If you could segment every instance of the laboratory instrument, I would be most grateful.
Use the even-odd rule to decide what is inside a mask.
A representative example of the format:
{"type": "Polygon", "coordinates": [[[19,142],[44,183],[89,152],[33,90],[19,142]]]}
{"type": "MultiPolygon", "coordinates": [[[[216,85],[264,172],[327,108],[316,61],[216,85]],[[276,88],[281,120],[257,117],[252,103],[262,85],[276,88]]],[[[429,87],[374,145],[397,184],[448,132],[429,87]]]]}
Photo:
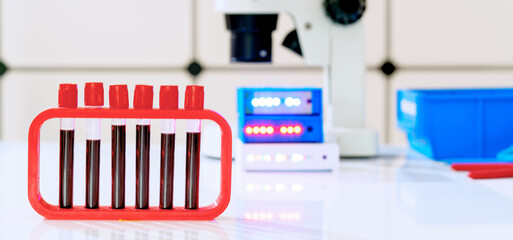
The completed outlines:
{"type": "Polygon", "coordinates": [[[365,0],[216,0],[216,10],[225,14],[227,27],[231,34],[231,62],[271,62],[272,50],[272,33],[276,26],[278,13],[289,13],[294,20],[296,29],[290,33],[283,42],[284,46],[301,55],[307,65],[323,67],[325,74],[324,88],[325,94],[324,106],[325,111],[324,126],[326,140],[338,142],[341,156],[366,157],[377,155],[378,144],[376,131],[366,128],[364,112],[365,78],[364,43],[363,26],[360,20],[366,7],[365,0]]]}
{"type": "Polygon", "coordinates": [[[338,144],[334,143],[264,143],[246,144],[238,141],[236,152],[236,158],[239,165],[246,171],[337,171],[339,166],[338,144]]]}
{"type": "Polygon", "coordinates": [[[323,142],[322,94],[321,89],[317,88],[238,88],[239,132],[240,140],[245,143],[300,142],[323,142]]]}
{"type": "Polygon", "coordinates": [[[238,88],[239,135],[239,141],[236,148],[236,159],[243,170],[250,171],[332,171],[338,169],[339,151],[337,143],[325,143],[323,137],[322,92],[321,88],[238,88]]]}

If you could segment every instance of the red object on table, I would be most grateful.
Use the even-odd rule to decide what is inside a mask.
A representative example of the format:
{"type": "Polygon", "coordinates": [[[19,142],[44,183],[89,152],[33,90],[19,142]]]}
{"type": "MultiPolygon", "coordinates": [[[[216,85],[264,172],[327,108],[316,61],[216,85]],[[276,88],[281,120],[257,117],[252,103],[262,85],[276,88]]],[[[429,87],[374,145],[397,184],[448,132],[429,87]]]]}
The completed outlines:
{"type": "Polygon", "coordinates": [[[513,163],[455,163],[451,164],[452,169],[458,171],[466,171],[479,170],[483,170],[488,169],[486,170],[499,169],[503,169],[506,167],[513,167],[513,163]]]}
{"type": "Polygon", "coordinates": [[[468,176],[473,179],[483,179],[504,178],[508,178],[513,177],[513,163],[454,163],[450,165],[452,169],[458,171],[469,171],[468,176]]]}
{"type": "Polygon", "coordinates": [[[62,108],[51,108],[40,113],[33,121],[30,126],[28,144],[28,197],[33,209],[41,215],[49,219],[97,220],[211,220],[222,214],[229,204],[231,192],[232,146],[232,136],[230,126],[222,116],[212,110],[186,110],[182,109],[176,110],[148,109],[115,109],[99,108],[95,109],[85,108],[68,109],[62,108]],[[175,207],[169,210],[164,210],[155,205],[147,209],[137,209],[132,206],[128,206],[123,209],[113,209],[109,206],[101,206],[96,209],[87,209],[83,206],[77,206],[67,209],[60,208],[45,201],[40,192],[40,174],[39,170],[40,158],[40,129],[44,122],[53,118],[128,118],[135,119],[139,118],[152,119],[205,119],[212,120],[220,126],[221,132],[221,180],[219,196],[214,203],[194,210],[188,210],[183,207],[175,207]]]}
{"type": "Polygon", "coordinates": [[[485,170],[480,170],[470,171],[468,176],[473,179],[483,179],[504,178],[508,178],[513,177],[513,167],[509,167],[501,169],[485,170]]]}

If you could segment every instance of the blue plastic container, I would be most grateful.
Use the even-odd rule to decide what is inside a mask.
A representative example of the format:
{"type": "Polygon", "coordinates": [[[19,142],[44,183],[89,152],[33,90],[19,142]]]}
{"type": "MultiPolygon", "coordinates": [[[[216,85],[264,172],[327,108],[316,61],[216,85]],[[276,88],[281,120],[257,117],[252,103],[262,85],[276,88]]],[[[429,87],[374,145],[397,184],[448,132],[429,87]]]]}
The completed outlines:
{"type": "Polygon", "coordinates": [[[407,133],[409,143],[412,148],[432,159],[441,160],[460,158],[495,158],[497,153],[513,144],[513,89],[466,89],[464,90],[400,90],[397,94],[397,115],[399,127],[407,133]]]}

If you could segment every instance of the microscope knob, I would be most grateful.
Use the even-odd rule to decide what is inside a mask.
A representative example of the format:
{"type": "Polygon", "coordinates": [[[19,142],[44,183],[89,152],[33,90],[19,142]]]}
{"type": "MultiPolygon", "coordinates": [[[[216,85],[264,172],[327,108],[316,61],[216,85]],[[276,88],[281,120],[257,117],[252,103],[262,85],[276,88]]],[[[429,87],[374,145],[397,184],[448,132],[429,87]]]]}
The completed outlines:
{"type": "Polygon", "coordinates": [[[345,25],[351,24],[357,22],[362,16],[365,10],[366,6],[366,0],[325,0],[324,5],[326,9],[328,15],[334,22],[339,23],[345,25]]]}

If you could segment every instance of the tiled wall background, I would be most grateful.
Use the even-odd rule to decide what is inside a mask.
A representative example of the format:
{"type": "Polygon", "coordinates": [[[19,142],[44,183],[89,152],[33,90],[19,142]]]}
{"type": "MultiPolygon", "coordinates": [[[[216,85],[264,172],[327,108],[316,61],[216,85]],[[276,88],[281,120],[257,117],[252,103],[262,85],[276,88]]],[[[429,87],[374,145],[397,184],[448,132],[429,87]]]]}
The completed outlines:
{"type": "MultiPolygon", "coordinates": [[[[201,84],[207,87],[206,105],[230,119],[235,119],[235,90],[237,86],[300,85],[320,86],[322,79],[322,69],[305,66],[300,58],[279,45],[288,32],[294,28],[292,18],[284,14],[280,15],[277,29],[274,34],[273,65],[229,65],[229,33],[225,30],[224,15],[214,12],[214,0],[192,0],[180,1],[158,0],[81,0],[73,1],[51,0],[2,0],[0,15],[0,59],[9,69],[0,81],[1,103],[0,135],[2,140],[26,140],[29,123],[43,109],[57,104],[58,83],[69,82],[78,83],[80,89],[86,81],[100,81],[110,84],[128,83],[131,89],[137,84],[179,84],[183,88],[188,84],[201,84]],[[197,76],[190,75],[186,66],[195,61],[201,64],[203,71],[197,76]]],[[[378,130],[383,143],[405,143],[405,136],[396,128],[395,113],[395,91],[400,88],[441,88],[513,87],[513,34],[511,30],[513,2],[505,0],[490,0],[485,3],[477,0],[428,1],[412,0],[368,0],[368,10],[364,18],[367,52],[366,103],[367,125],[378,130]],[[383,74],[382,66],[387,62],[393,63],[397,69],[392,75],[383,74]]],[[[43,130],[44,140],[56,140],[58,136],[55,132],[59,122],[53,120],[43,130]]]]}

